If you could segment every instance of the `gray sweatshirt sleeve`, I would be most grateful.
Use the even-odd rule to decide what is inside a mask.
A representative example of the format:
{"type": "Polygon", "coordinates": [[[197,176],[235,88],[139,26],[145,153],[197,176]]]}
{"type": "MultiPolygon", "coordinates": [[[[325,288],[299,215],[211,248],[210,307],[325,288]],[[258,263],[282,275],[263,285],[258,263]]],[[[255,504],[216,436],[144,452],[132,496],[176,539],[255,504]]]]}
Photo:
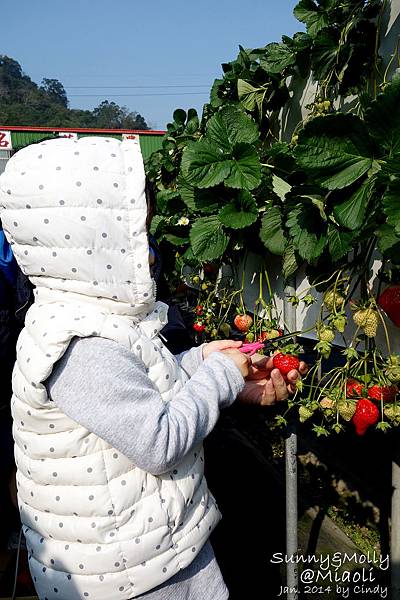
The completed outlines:
{"type": "Polygon", "coordinates": [[[218,420],[220,409],[231,404],[243,388],[244,380],[238,368],[230,359],[218,352],[213,353],[202,362],[192,377],[169,402],[165,403],[157,389],[147,375],[144,363],[131,352],[113,341],[97,337],[73,339],[63,357],[55,364],[53,371],[46,384],[50,398],[68,416],[109,443],[129,458],[137,466],[153,474],[162,474],[177,466],[187,454],[209,434],[218,420]]]}
{"type": "Polygon", "coordinates": [[[194,347],[175,356],[176,359],[181,368],[185,371],[188,376],[191,377],[199,367],[203,360],[203,348],[205,344],[200,345],[202,346],[194,347]]]}

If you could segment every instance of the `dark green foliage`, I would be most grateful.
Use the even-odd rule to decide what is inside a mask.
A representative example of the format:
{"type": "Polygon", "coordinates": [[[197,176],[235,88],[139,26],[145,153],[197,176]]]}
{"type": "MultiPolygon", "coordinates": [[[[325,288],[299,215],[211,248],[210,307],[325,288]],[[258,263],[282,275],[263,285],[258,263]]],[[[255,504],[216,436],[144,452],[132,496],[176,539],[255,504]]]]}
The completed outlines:
{"type": "Polygon", "coordinates": [[[236,60],[222,65],[223,74],[212,86],[209,103],[205,105],[201,119],[191,110],[192,129],[188,130],[190,119],[182,109],[176,110],[161,151],[153,155],[147,166],[148,173],[163,193],[169,191],[182,202],[173,215],[164,202],[159,205],[161,227],[156,227],[160,239],[167,240],[165,231],[182,227],[181,218],[185,219],[189,240],[183,249],[200,262],[215,259],[230,261],[246,247],[282,256],[284,277],[289,277],[304,263],[308,269],[325,272],[346,264],[357,245],[378,241],[381,252],[395,262],[400,246],[400,212],[398,205],[400,190],[400,77],[388,82],[378,81],[377,17],[384,4],[380,0],[301,0],[295,8],[295,16],[306,25],[306,33],[296,33],[293,37],[283,36],[281,43],[270,43],[263,48],[247,49],[240,47],[236,60]],[[295,83],[310,77],[316,84],[315,98],[304,121],[299,122],[290,143],[279,141],[279,111],[290,107],[289,78],[295,83]],[[355,96],[353,114],[343,114],[336,107],[351,94],[355,96]]]}

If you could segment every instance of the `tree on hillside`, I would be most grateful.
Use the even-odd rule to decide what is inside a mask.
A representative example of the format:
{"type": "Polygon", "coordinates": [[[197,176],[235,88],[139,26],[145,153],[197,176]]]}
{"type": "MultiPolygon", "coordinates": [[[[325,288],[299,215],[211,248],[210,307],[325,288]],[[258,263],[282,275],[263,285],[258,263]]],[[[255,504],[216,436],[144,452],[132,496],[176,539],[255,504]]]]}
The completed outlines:
{"type": "Polygon", "coordinates": [[[56,79],[52,79],[44,78],[40,87],[49,97],[50,99],[66,108],[68,107],[68,100],[66,92],[64,87],[62,83],[56,79]]]}
{"type": "Polygon", "coordinates": [[[31,79],[22,72],[22,69],[19,63],[10,57],[4,55],[0,55],[0,98],[4,97],[9,101],[20,100],[26,90],[38,87],[31,80],[31,79]]]}
{"type": "Polygon", "coordinates": [[[130,111],[127,107],[123,106],[122,107],[115,103],[104,100],[100,105],[93,110],[93,115],[95,119],[97,127],[102,128],[125,129],[141,129],[146,130],[148,127],[143,117],[138,113],[130,111]]]}

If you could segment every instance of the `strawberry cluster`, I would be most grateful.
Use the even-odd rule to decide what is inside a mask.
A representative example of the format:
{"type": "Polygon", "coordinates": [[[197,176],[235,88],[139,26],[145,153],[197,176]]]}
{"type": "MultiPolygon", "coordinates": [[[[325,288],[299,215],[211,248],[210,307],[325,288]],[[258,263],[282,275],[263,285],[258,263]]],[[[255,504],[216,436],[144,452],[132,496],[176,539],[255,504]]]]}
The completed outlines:
{"type": "Polygon", "coordinates": [[[354,424],[358,435],[362,435],[366,433],[367,429],[372,425],[376,424],[379,418],[379,410],[375,403],[376,401],[386,403],[394,401],[399,390],[396,385],[384,385],[376,383],[367,387],[362,383],[355,379],[349,379],[346,384],[346,397],[354,399],[358,398],[352,418],[354,424]]]}

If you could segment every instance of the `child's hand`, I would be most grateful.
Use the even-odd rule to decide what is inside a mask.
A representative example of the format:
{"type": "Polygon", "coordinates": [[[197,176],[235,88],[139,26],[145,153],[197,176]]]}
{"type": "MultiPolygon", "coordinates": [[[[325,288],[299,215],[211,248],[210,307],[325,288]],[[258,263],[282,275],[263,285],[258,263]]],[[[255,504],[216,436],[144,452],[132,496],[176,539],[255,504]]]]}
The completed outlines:
{"type": "Polygon", "coordinates": [[[242,345],[242,341],[226,340],[217,340],[211,342],[204,345],[202,351],[204,360],[213,352],[226,350],[230,348],[237,349],[242,345]]]}
{"type": "Polygon", "coordinates": [[[246,355],[242,353],[237,349],[232,347],[225,350],[221,350],[222,355],[223,354],[233,361],[237,367],[240,371],[243,377],[244,378],[248,377],[251,363],[251,359],[246,355]]]}
{"type": "Polygon", "coordinates": [[[308,372],[308,367],[305,362],[301,362],[298,370],[291,370],[284,378],[281,374],[278,369],[274,368],[272,358],[256,354],[251,357],[252,363],[243,391],[238,395],[238,400],[244,403],[251,404],[257,404],[263,406],[273,405],[277,402],[286,400],[292,394],[296,391],[296,381],[308,372]]]}
{"type": "MultiPolygon", "coordinates": [[[[249,374],[248,380],[254,381],[257,380],[270,379],[272,371],[276,371],[273,364],[273,357],[270,357],[256,354],[251,357],[252,363],[249,374]]],[[[285,376],[283,378],[288,387],[289,394],[293,394],[296,390],[296,382],[298,378],[305,375],[308,371],[308,365],[303,361],[301,361],[298,370],[293,369],[285,376]]]]}

